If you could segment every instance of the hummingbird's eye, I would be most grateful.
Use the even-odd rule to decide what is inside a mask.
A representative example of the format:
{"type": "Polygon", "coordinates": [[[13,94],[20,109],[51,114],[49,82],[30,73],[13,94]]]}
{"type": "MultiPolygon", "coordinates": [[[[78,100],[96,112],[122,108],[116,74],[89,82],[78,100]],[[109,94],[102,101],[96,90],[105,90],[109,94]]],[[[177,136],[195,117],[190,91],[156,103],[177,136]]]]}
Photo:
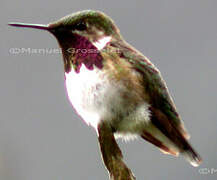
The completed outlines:
{"type": "Polygon", "coordinates": [[[73,27],[77,30],[82,31],[87,29],[87,27],[85,23],[84,22],[80,22],[78,23],[73,27]]]}

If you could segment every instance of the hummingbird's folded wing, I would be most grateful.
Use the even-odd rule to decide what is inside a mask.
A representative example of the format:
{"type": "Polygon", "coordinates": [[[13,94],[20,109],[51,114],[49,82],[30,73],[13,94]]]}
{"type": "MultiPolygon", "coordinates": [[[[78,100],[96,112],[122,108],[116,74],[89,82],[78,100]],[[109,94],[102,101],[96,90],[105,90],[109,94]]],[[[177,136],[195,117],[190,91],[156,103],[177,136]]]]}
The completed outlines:
{"type": "Polygon", "coordinates": [[[124,41],[120,41],[113,43],[110,45],[118,49],[121,58],[123,58],[128,61],[129,61],[133,68],[134,69],[142,75],[143,79],[144,94],[145,93],[147,93],[149,98],[149,102],[148,102],[151,106],[151,107],[165,115],[169,121],[180,131],[183,136],[187,139],[189,138],[189,135],[186,130],[183,122],[180,118],[178,113],[177,112],[175,105],[171,97],[170,97],[168,89],[159,71],[149,60],[149,59],[144,56],[138,51],[124,41]]]}

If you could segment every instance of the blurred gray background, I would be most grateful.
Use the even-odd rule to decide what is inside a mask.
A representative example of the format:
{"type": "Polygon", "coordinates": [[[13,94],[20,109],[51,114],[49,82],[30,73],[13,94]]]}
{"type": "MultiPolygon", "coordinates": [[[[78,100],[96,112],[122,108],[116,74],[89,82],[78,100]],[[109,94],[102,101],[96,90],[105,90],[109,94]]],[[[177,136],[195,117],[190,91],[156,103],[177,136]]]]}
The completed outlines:
{"type": "Polygon", "coordinates": [[[122,1],[80,0],[38,1],[28,0],[2,0],[0,10],[0,33],[1,37],[0,50],[0,131],[0,180],[108,180],[108,175],[101,160],[96,134],[92,128],[87,126],[75,113],[67,99],[64,84],[63,64],[61,54],[19,53],[20,48],[59,48],[56,40],[48,33],[40,30],[15,28],[7,26],[8,21],[16,21],[38,23],[48,23],[76,11],[87,9],[101,10],[113,18],[126,40],[152,60],[155,65],[159,68],[167,84],[179,111],[191,136],[190,142],[201,155],[204,161],[200,167],[194,168],[182,158],[177,158],[163,154],[152,145],[140,139],[132,142],[126,143],[119,141],[125,160],[136,176],[138,180],[184,180],[212,180],[217,179],[217,72],[217,0],[182,0],[136,1],[128,0],[122,1]],[[12,52],[14,48],[18,48],[18,53],[12,52]]]}

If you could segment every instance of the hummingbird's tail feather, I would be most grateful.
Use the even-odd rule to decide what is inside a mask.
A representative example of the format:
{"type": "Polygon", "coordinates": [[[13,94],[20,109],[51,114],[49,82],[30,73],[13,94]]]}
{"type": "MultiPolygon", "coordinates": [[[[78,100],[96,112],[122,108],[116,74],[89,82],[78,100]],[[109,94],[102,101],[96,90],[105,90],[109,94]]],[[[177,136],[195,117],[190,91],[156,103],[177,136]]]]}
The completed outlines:
{"type": "Polygon", "coordinates": [[[143,131],[143,133],[141,135],[142,138],[147,141],[158,147],[160,150],[161,151],[165,154],[170,154],[176,156],[178,156],[179,152],[175,149],[167,145],[164,144],[166,143],[164,143],[156,137],[151,135],[149,132],[145,131],[143,131]]]}
{"type": "Polygon", "coordinates": [[[182,154],[185,158],[192,166],[196,167],[200,165],[202,161],[201,157],[194,151],[192,147],[189,148],[189,149],[182,152],[182,154]]]}
{"type": "Polygon", "coordinates": [[[151,108],[152,115],[151,118],[151,123],[162,132],[162,134],[168,138],[178,149],[179,152],[184,156],[186,160],[190,162],[192,166],[199,166],[202,161],[201,157],[199,155],[192,147],[188,141],[186,136],[178,129],[177,125],[176,125],[172,122],[174,121],[168,120],[167,116],[157,109],[151,108]]]}

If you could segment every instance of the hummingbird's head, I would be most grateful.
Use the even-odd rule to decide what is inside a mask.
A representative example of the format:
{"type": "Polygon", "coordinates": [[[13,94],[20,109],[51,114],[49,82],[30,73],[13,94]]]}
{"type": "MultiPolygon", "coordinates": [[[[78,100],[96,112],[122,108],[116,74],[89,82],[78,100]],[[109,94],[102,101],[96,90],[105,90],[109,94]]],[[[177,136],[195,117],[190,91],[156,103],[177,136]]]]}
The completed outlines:
{"type": "Polygon", "coordinates": [[[54,34],[59,41],[64,36],[74,36],[78,35],[83,37],[87,39],[89,41],[93,43],[96,43],[106,37],[115,38],[119,36],[119,30],[115,25],[111,18],[104,14],[104,13],[98,11],[88,10],[84,10],[86,11],[82,11],[66,16],[59,20],[49,24],[48,26],[50,30],[50,32],[54,34]]]}
{"type": "Polygon", "coordinates": [[[102,62],[96,64],[97,59],[101,58],[99,52],[98,54],[76,53],[70,49],[81,49],[81,50],[85,49],[100,50],[104,48],[108,43],[112,41],[121,39],[121,36],[119,30],[114,23],[110,17],[101,12],[97,11],[89,10],[84,10],[86,11],[81,11],[67,16],[46,25],[37,24],[15,23],[10,23],[9,25],[21,27],[26,27],[39,29],[46,30],[53,34],[57,39],[61,48],[62,48],[63,55],[65,67],[65,70],[69,71],[71,68],[71,64],[79,68],[82,62],[91,69],[93,66],[93,64],[101,67],[102,62]]]}

